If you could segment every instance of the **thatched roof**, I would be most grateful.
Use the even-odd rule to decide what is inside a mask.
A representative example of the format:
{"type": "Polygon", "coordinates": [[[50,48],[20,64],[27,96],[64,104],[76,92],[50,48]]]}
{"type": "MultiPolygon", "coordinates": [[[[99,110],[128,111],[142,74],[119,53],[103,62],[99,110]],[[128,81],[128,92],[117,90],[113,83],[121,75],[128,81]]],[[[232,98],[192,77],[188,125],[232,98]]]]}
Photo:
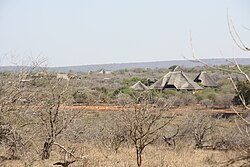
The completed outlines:
{"type": "Polygon", "coordinates": [[[149,88],[145,85],[140,81],[139,81],[132,86],[129,88],[136,90],[146,90],[149,88]]]}
{"type": "Polygon", "coordinates": [[[102,74],[111,74],[111,71],[107,71],[104,69],[102,69],[97,73],[102,74]]]}
{"type": "Polygon", "coordinates": [[[207,72],[203,71],[201,72],[200,72],[196,78],[195,77],[194,82],[200,83],[205,86],[208,87],[216,87],[218,86],[216,82],[207,72]]]}
{"type": "Polygon", "coordinates": [[[186,76],[182,71],[173,71],[175,72],[170,72],[164,76],[152,85],[151,84],[150,89],[158,89],[162,90],[166,88],[171,88],[181,90],[185,89],[188,90],[194,90],[203,89],[199,85],[186,76]]]}

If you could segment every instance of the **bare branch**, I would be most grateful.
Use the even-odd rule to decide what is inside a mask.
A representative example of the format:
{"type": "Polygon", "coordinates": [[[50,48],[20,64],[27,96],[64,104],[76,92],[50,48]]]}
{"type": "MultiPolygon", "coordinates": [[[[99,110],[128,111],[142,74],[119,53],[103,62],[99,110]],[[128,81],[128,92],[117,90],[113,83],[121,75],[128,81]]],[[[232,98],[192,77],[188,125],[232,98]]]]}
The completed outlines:
{"type": "Polygon", "coordinates": [[[65,151],[66,153],[70,155],[76,159],[82,159],[88,157],[88,155],[80,156],[81,157],[76,157],[73,153],[69,151],[62,145],[56,142],[53,142],[53,144],[59,147],[65,151]]]}
{"type": "Polygon", "coordinates": [[[246,46],[242,40],[241,39],[241,38],[236,30],[232,20],[233,19],[229,18],[228,10],[227,12],[227,21],[230,35],[235,44],[242,50],[246,51],[250,51],[250,48],[246,46]]]}

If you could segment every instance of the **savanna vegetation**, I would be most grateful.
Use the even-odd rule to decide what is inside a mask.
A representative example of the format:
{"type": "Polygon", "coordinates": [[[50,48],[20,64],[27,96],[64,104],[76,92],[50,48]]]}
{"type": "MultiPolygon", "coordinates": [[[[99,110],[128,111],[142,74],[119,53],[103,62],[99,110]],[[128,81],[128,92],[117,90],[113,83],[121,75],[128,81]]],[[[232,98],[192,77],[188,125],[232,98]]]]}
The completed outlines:
{"type": "MultiPolygon", "coordinates": [[[[193,80],[199,72],[203,70],[209,71],[211,75],[218,84],[217,88],[202,87],[205,89],[195,91],[168,89],[161,91],[154,90],[136,91],[129,87],[139,81],[149,86],[172,69],[128,69],[115,71],[110,74],[89,73],[77,73],[71,72],[69,79],[57,78],[55,73],[39,68],[25,68],[17,72],[1,72],[0,77],[1,84],[0,91],[0,160],[1,166],[23,166],[27,167],[40,166],[99,166],[224,166],[248,164],[248,157],[240,155],[249,150],[249,139],[245,132],[250,117],[244,108],[249,104],[249,96],[250,88],[249,83],[242,74],[221,72],[212,68],[198,67],[181,69],[193,80]],[[94,109],[94,106],[102,106],[106,109],[94,109]],[[237,92],[230,78],[237,84],[237,92]],[[241,101],[242,96],[246,102],[244,107],[241,101]]],[[[246,72],[250,71],[250,66],[242,66],[246,72]]],[[[228,69],[237,69],[237,67],[223,66],[228,69]]]]}

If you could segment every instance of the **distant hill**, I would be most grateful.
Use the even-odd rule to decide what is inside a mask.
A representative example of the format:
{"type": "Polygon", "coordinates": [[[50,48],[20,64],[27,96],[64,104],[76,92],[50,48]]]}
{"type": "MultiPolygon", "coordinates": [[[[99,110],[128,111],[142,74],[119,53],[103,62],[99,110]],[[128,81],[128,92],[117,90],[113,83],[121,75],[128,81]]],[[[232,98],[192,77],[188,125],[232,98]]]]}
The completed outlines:
{"type": "MultiPolygon", "coordinates": [[[[48,69],[49,71],[60,72],[66,72],[70,71],[81,72],[96,71],[102,69],[113,71],[121,69],[142,68],[168,68],[173,65],[177,65],[185,67],[189,67],[202,66],[204,65],[196,61],[182,60],[174,60],[172,61],[164,61],[148,62],[128,63],[123,63],[103,64],[87,65],[75,66],[55,67],[49,67],[48,69]]],[[[232,64],[232,59],[203,59],[201,60],[205,62],[212,65],[219,65],[232,64]]],[[[20,67],[12,66],[0,66],[0,71],[15,71],[20,69],[20,67]]],[[[238,58],[235,60],[239,63],[237,64],[246,65],[250,65],[250,58],[238,58]]]]}
{"type": "MultiPolygon", "coordinates": [[[[70,70],[75,71],[80,71],[85,72],[90,71],[94,71],[102,69],[113,71],[121,69],[141,68],[168,68],[173,65],[177,65],[185,67],[203,66],[204,65],[195,61],[183,60],[174,60],[172,61],[164,61],[148,62],[128,63],[120,63],[106,64],[86,65],[78,66],[58,67],[54,67],[50,68],[50,70],[55,71],[66,72],[70,70]]],[[[227,60],[223,59],[202,59],[202,61],[212,65],[216,65],[231,64],[230,59],[227,60]]],[[[235,60],[240,64],[243,65],[250,65],[250,58],[239,58],[235,60]]]]}

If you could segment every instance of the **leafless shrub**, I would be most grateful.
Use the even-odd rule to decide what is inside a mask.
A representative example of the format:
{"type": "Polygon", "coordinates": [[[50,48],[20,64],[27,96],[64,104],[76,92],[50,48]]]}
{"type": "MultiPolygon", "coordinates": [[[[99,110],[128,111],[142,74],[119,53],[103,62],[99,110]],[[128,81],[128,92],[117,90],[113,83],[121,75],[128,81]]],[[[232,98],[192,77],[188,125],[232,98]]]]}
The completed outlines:
{"type": "Polygon", "coordinates": [[[194,96],[187,93],[188,94],[183,93],[180,93],[175,95],[170,95],[166,98],[172,103],[172,105],[177,107],[184,106],[192,105],[197,103],[197,101],[195,97],[194,96]]]}
{"type": "Polygon", "coordinates": [[[117,104],[123,106],[125,106],[131,104],[133,100],[132,101],[132,97],[131,97],[127,94],[126,94],[121,93],[117,95],[117,104]]]}
{"type": "Polygon", "coordinates": [[[183,101],[183,105],[190,105],[198,103],[197,102],[196,98],[192,95],[188,94],[187,95],[183,95],[182,98],[183,101]]]}
{"type": "Polygon", "coordinates": [[[200,104],[204,106],[205,106],[206,110],[207,109],[209,105],[210,107],[213,103],[213,101],[209,99],[204,99],[200,101],[200,104]]]}
{"type": "Polygon", "coordinates": [[[199,112],[193,112],[195,113],[188,114],[185,119],[185,121],[182,126],[182,127],[186,133],[187,136],[191,136],[190,137],[194,144],[194,148],[199,149],[201,149],[205,147],[211,146],[211,142],[213,135],[214,129],[216,125],[214,121],[212,120],[211,115],[205,113],[199,112]]]}
{"type": "Polygon", "coordinates": [[[176,132],[172,133],[173,134],[166,136],[168,135],[163,135],[163,141],[169,146],[174,146],[175,148],[176,144],[176,140],[179,136],[177,135],[179,135],[179,131],[180,131],[179,127],[177,127],[176,132]]]}
{"type": "Polygon", "coordinates": [[[125,143],[128,139],[128,129],[123,122],[120,117],[120,113],[116,113],[108,117],[105,121],[101,122],[99,122],[98,128],[96,132],[95,139],[101,143],[101,146],[99,147],[103,147],[107,149],[108,150],[113,151],[116,153],[118,153],[118,151],[124,142],[125,143]]]}
{"type": "Polygon", "coordinates": [[[249,163],[250,155],[249,157],[250,153],[249,147],[250,149],[249,138],[249,126],[250,124],[245,121],[249,121],[249,117],[248,117],[243,120],[241,118],[237,119],[235,119],[237,127],[238,128],[234,130],[233,134],[236,134],[234,138],[232,138],[232,134],[228,139],[233,143],[233,147],[237,152],[237,156],[234,158],[232,158],[225,162],[225,166],[229,166],[235,164],[240,164],[240,166],[249,166],[250,162],[249,163]],[[241,132],[239,134],[237,131],[237,130],[241,132]],[[234,139],[233,141],[231,140],[234,139]]]}
{"type": "Polygon", "coordinates": [[[22,140],[21,136],[9,125],[7,124],[3,124],[1,125],[0,126],[0,143],[2,147],[6,147],[7,149],[7,156],[6,158],[11,160],[15,159],[19,159],[20,157],[20,155],[18,155],[18,151],[19,151],[22,145],[22,140]]]}
{"type": "Polygon", "coordinates": [[[147,146],[151,144],[157,139],[160,137],[159,130],[160,130],[168,125],[172,121],[173,117],[174,116],[167,117],[165,116],[163,111],[159,108],[152,107],[152,104],[148,103],[147,98],[147,96],[139,105],[135,105],[134,110],[127,110],[123,112],[123,120],[128,128],[129,138],[132,142],[136,150],[137,165],[140,166],[142,165],[142,155],[143,151],[147,146]]]}
{"type": "Polygon", "coordinates": [[[243,137],[239,132],[238,134],[238,130],[237,126],[229,126],[231,127],[224,126],[221,126],[217,127],[215,132],[214,133],[213,142],[212,140],[213,149],[218,150],[226,151],[231,150],[237,150],[237,146],[242,145],[246,142],[243,137]]]}
{"type": "Polygon", "coordinates": [[[231,104],[232,106],[232,102],[234,95],[232,94],[227,94],[223,95],[219,95],[214,103],[215,105],[220,106],[221,106],[226,109],[226,108],[230,108],[231,104]]]}
{"type": "Polygon", "coordinates": [[[155,98],[155,100],[154,105],[158,108],[163,108],[167,106],[169,107],[173,105],[172,103],[172,99],[170,100],[169,98],[169,100],[163,97],[157,97],[159,98],[155,98]]]}

